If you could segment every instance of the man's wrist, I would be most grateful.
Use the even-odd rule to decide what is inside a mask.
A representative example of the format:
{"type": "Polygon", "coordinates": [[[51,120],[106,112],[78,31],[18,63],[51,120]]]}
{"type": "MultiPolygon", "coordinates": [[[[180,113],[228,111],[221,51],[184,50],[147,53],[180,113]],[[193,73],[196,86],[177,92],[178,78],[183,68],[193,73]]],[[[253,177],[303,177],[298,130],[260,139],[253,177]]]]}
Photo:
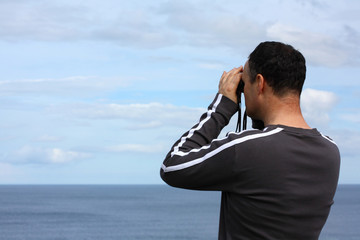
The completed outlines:
{"type": "Polygon", "coordinates": [[[224,95],[219,93],[218,95],[221,97],[220,103],[219,103],[217,108],[216,109],[217,112],[219,112],[225,116],[230,120],[230,119],[238,110],[238,104],[237,104],[232,100],[224,95]]]}

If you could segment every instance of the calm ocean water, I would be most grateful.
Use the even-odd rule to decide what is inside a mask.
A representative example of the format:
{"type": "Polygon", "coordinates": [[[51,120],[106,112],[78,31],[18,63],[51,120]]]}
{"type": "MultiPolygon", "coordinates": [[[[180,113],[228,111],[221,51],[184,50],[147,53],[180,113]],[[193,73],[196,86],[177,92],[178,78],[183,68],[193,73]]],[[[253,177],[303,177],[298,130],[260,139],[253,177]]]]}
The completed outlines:
{"type": "MultiPolygon", "coordinates": [[[[0,240],[116,240],[141,240],[162,239],[166,240],[187,239],[209,240],[217,238],[220,198],[220,192],[211,192],[193,191],[177,189],[162,185],[38,185],[0,185],[0,240]]],[[[360,185],[340,185],[335,200],[335,204],[320,238],[322,240],[351,240],[360,239],[360,230],[359,226],[360,214],[360,185]]]]}

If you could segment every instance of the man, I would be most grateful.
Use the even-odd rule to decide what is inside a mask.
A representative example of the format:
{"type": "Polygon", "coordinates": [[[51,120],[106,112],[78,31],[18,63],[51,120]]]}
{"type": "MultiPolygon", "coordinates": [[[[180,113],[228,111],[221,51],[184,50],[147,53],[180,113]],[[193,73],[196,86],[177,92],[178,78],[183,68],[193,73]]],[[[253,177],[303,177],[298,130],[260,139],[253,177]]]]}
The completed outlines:
{"type": "Polygon", "coordinates": [[[300,107],[300,96],[305,78],[306,69],[305,60],[301,53],[289,45],[277,42],[263,42],[251,53],[245,65],[223,73],[220,81],[218,94],[198,123],[181,137],[174,145],[166,157],[160,171],[162,179],[171,186],[189,189],[204,190],[218,190],[222,192],[219,233],[219,239],[283,239],[292,240],[299,239],[306,240],[317,239],[327,219],[336,189],[339,174],[340,156],[339,151],[334,141],[308,126],[302,115],[300,107]],[[225,138],[217,139],[219,133],[238,109],[236,91],[240,81],[244,81],[244,94],[247,114],[253,119],[261,120],[264,124],[264,129],[247,130],[240,133],[228,133],[225,138]]]}

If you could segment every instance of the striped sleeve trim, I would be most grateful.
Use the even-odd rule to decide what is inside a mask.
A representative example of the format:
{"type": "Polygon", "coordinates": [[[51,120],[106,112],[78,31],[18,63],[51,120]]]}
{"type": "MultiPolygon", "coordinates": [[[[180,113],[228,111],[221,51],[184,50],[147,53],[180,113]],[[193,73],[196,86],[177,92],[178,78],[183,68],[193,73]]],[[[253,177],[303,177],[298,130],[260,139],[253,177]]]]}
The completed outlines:
{"type": "MultiPolygon", "coordinates": [[[[216,149],[213,150],[201,157],[195,159],[191,161],[176,165],[172,166],[168,166],[168,167],[163,164],[161,169],[165,172],[170,172],[182,170],[193,166],[201,163],[212,157],[222,151],[235,145],[251,140],[264,137],[270,136],[278,133],[282,131],[284,129],[282,128],[277,128],[268,132],[264,132],[252,135],[245,136],[241,138],[236,139],[225,144],[216,149]]],[[[196,151],[209,148],[209,146],[205,146],[196,151]]]]}
{"type": "Polygon", "coordinates": [[[321,133],[320,133],[322,137],[334,144],[337,145],[335,141],[334,142],[331,138],[326,136],[321,133]]]}
{"type": "Polygon", "coordinates": [[[193,136],[194,132],[202,128],[203,125],[211,118],[211,114],[215,112],[217,107],[219,104],[221,100],[223,95],[221,94],[219,94],[212,108],[207,111],[207,116],[201,121],[199,123],[196,128],[192,128],[188,133],[186,136],[182,137],[178,145],[175,146],[173,151],[171,153],[171,157],[175,155],[183,156],[183,154],[187,154],[179,150],[179,148],[185,143],[187,139],[191,138],[193,136]]]}

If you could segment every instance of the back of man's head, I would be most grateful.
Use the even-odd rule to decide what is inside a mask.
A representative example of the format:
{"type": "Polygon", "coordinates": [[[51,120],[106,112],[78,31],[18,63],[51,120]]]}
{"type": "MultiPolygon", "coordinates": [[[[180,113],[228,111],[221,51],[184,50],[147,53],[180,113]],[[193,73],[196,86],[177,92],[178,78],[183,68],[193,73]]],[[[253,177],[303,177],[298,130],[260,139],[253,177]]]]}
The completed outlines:
{"type": "Polygon", "coordinates": [[[267,83],[273,90],[274,94],[281,97],[289,93],[297,94],[300,96],[305,79],[306,71],[305,59],[301,53],[293,48],[292,46],[278,42],[261,42],[249,56],[249,66],[251,78],[251,81],[254,82],[257,74],[261,74],[267,83]]]}

